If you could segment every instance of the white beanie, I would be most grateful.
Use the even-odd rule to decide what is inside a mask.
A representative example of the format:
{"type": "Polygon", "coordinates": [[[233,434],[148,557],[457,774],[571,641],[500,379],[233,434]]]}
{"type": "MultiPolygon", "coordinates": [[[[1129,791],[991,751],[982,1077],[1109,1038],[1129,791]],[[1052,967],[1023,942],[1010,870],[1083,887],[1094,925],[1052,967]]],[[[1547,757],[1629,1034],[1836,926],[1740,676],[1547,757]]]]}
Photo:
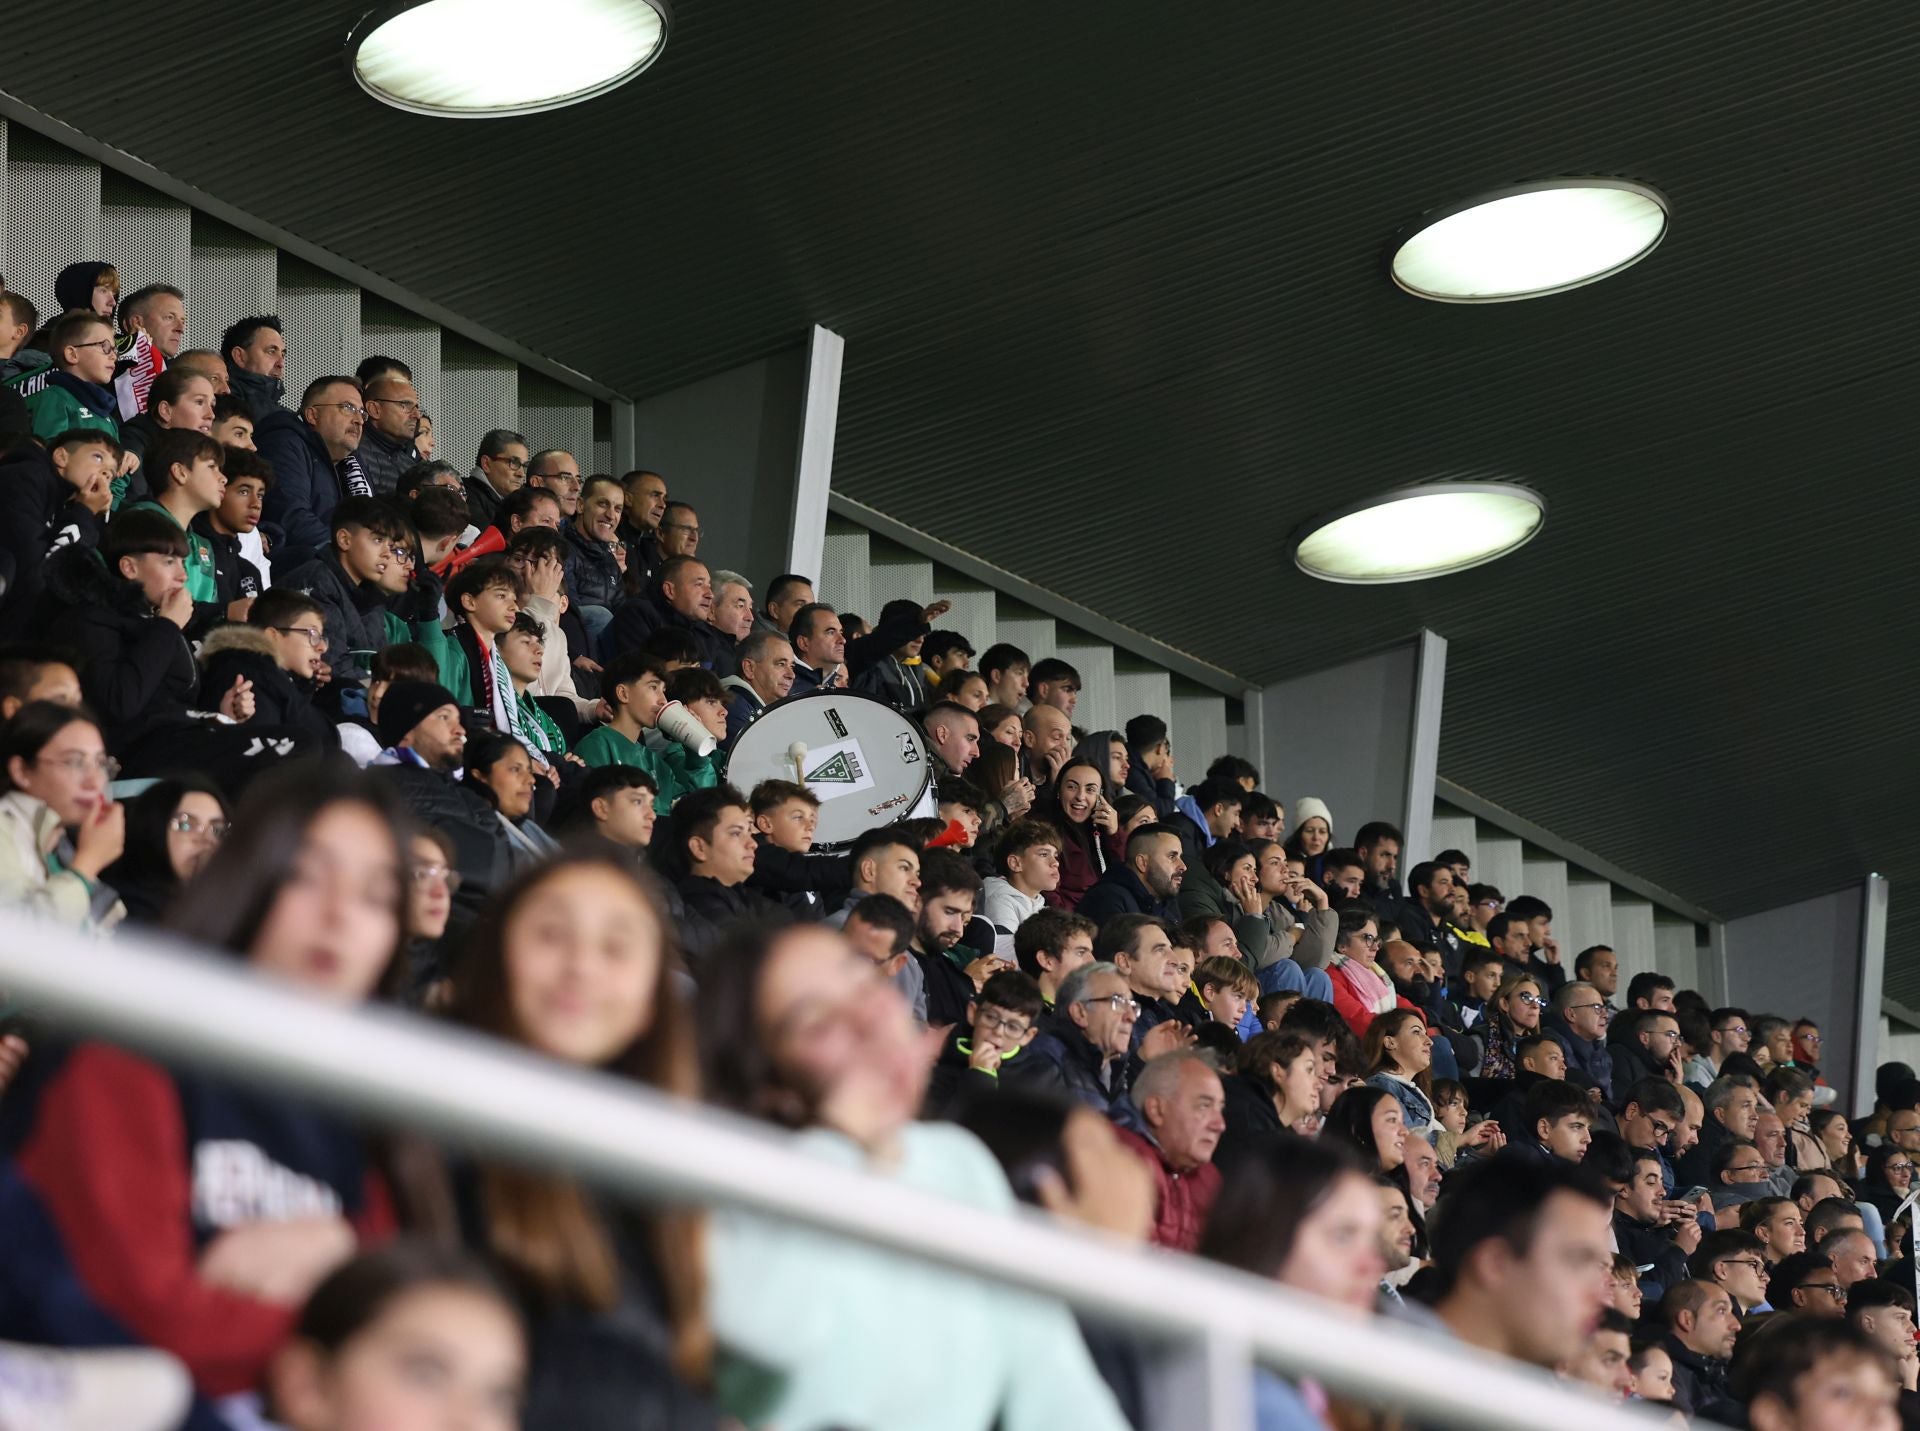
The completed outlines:
{"type": "Polygon", "coordinates": [[[1307,820],[1316,816],[1326,822],[1330,837],[1334,828],[1330,810],[1321,799],[1311,796],[1302,796],[1295,803],[1295,830],[1299,829],[1307,820]]]}

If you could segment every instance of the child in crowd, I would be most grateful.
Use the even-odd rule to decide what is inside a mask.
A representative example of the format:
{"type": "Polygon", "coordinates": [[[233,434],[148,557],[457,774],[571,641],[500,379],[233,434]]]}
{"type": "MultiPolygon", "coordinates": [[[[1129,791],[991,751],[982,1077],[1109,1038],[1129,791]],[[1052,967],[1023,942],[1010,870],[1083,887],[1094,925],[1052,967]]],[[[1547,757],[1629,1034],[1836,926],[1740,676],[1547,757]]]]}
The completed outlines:
{"type": "Polygon", "coordinates": [[[200,519],[220,506],[227,488],[220,445],[208,437],[189,429],[166,429],[156,434],[149,444],[143,468],[152,499],[132,504],[127,510],[161,512],[185,533],[188,548],[185,567],[187,593],[196,610],[188,634],[197,635],[218,620],[245,620],[246,604],[242,599],[224,607],[219,604],[214,553],[210,542],[200,529],[200,519]]]}
{"type": "MultiPolygon", "coordinates": [[[[590,767],[611,764],[633,765],[645,770],[657,785],[656,811],[665,815],[679,796],[697,788],[712,788],[718,784],[718,768],[711,754],[703,756],[664,736],[655,727],[668,702],[665,671],[655,658],[637,651],[616,658],[607,665],[600,681],[603,695],[611,709],[611,719],[581,739],[574,752],[590,767]]],[[[724,723],[724,705],[721,701],[720,720],[724,723]]]]}
{"type": "MultiPolygon", "coordinates": [[[[272,465],[251,451],[231,446],[222,448],[221,466],[227,482],[218,505],[192,519],[191,530],[206,541],[212,557],[216,595],[214,599],[232,614],[237,604],[258,596],[269,584],[268,572],[247,554],[248,538],[258,536],[265,494],[272,484],[272,465]]],[[[245,619],[244,609],[231,619],[245,619]]]]}

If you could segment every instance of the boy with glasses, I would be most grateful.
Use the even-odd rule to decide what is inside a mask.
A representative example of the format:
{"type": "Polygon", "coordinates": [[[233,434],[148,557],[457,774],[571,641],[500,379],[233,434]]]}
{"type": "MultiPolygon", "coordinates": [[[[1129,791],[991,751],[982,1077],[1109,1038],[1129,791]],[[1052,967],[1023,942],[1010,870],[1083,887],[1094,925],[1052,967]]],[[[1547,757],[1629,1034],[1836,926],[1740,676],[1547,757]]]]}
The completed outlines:
{"type": "Polygon", "coordinates": [[[1730,1295],[1736,1314],[1743,1316],[1772,1309],[1767,1300],[1767,1266],[1762,1245],[1752,1234],[1734,1227],[1709,1233],[1689,1259],[1690,1270],[1695,1278],[1721,1287],[1730,1295]]]}
{"type": "Polygon", "coordinates": [[[955,1027],[934,1067],[924,1108],[928,1117],[951,1118],[972,1098],[990,1096],[1004,1086],[1060,1091],[1059,1070],[1024,1053],[1035,1037],[1044,1004],[1034,979],[1018,970],[1004,969],[988,978],[968,1007],[967,1023],[955,1027]]]}
{"type": "Polygon", "coordinates": [[[230,688],[238,677],[250,682],[255,704],[251,724],[293,728],[313,737],[318,747],[331,750],[340,743],[336,728],[313,704],[313,693],[330,678],[322,612],[311,596],[286,588],[272,588],[251,604],[247,624],[217,627],[206,638],[201,649],[203,699],[230,688]]]}
{"type": "MultiPolygon", "coordinates": [[[[26,398],[34,436],[46,442],[79,427],[106,432],[118,446],[121,441],[118,405],[112,386],[117,348],[110,323],[89,310],[74,310],[56,318],[48,335],[48,349],[54,364],[44,386],[26,398]]],[[[116,498],[125,491],[124,477],[138,461],[127,457],[116,482],[116,498]]]]}

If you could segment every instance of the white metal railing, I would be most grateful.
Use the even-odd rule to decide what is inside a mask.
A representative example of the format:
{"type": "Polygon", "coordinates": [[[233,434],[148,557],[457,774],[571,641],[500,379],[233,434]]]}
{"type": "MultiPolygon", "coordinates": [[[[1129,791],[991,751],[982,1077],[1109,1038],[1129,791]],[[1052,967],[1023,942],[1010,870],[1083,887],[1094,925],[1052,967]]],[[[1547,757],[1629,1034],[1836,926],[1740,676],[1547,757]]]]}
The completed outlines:
{"type": "Polygon", "coordinates": [[[71,1029],[283,1087],[363,1118],[456,1140],[497,1156],[559,1168],[631,1197],[751,1209],[1061,1299],[1090,1315],[1172,1343],[1179,1410],[1172,1427],[1251,1431],[1250,1362],[1313,1378],[1335,1392],[1449,1423],[1523,1431],[1554,1424],[1592,1431],[1645,1431],[1645,1421],[1535,1371],[1431,1334],[1359,1316],[1196,1258],[1133,1247],[1029,1213],[1010,1220],[808,1156],[777,1131],[390,1008],[343,1008],[315,1001],[228,960],[145,935],[101,941],[0,908],[0,987],[71,1029]]]}

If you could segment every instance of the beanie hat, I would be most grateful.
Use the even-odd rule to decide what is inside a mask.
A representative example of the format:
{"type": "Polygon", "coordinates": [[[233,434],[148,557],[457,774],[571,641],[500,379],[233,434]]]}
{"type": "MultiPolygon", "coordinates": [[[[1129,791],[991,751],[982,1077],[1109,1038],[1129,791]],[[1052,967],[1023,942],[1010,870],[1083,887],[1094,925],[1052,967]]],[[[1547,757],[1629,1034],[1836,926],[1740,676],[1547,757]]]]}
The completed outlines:
{"type": "Polygon", "coordinates": [[[395,748],[426,718],[441,707],[459,704],[453,694],[442,685],[427,681],[403,680],[391,684],[382,697],[378,716],[375,721],[375,733],[384,749],[395,748]]]}
{"type": "Polygon", "coordinates": [[[1295,802],[1296,830],[1310,818],[1317,817],[1325,821],[1331,836],[1334,826],[1329,808],[1321,799],[1311,796],[1302,796],[1295,802]]]}

